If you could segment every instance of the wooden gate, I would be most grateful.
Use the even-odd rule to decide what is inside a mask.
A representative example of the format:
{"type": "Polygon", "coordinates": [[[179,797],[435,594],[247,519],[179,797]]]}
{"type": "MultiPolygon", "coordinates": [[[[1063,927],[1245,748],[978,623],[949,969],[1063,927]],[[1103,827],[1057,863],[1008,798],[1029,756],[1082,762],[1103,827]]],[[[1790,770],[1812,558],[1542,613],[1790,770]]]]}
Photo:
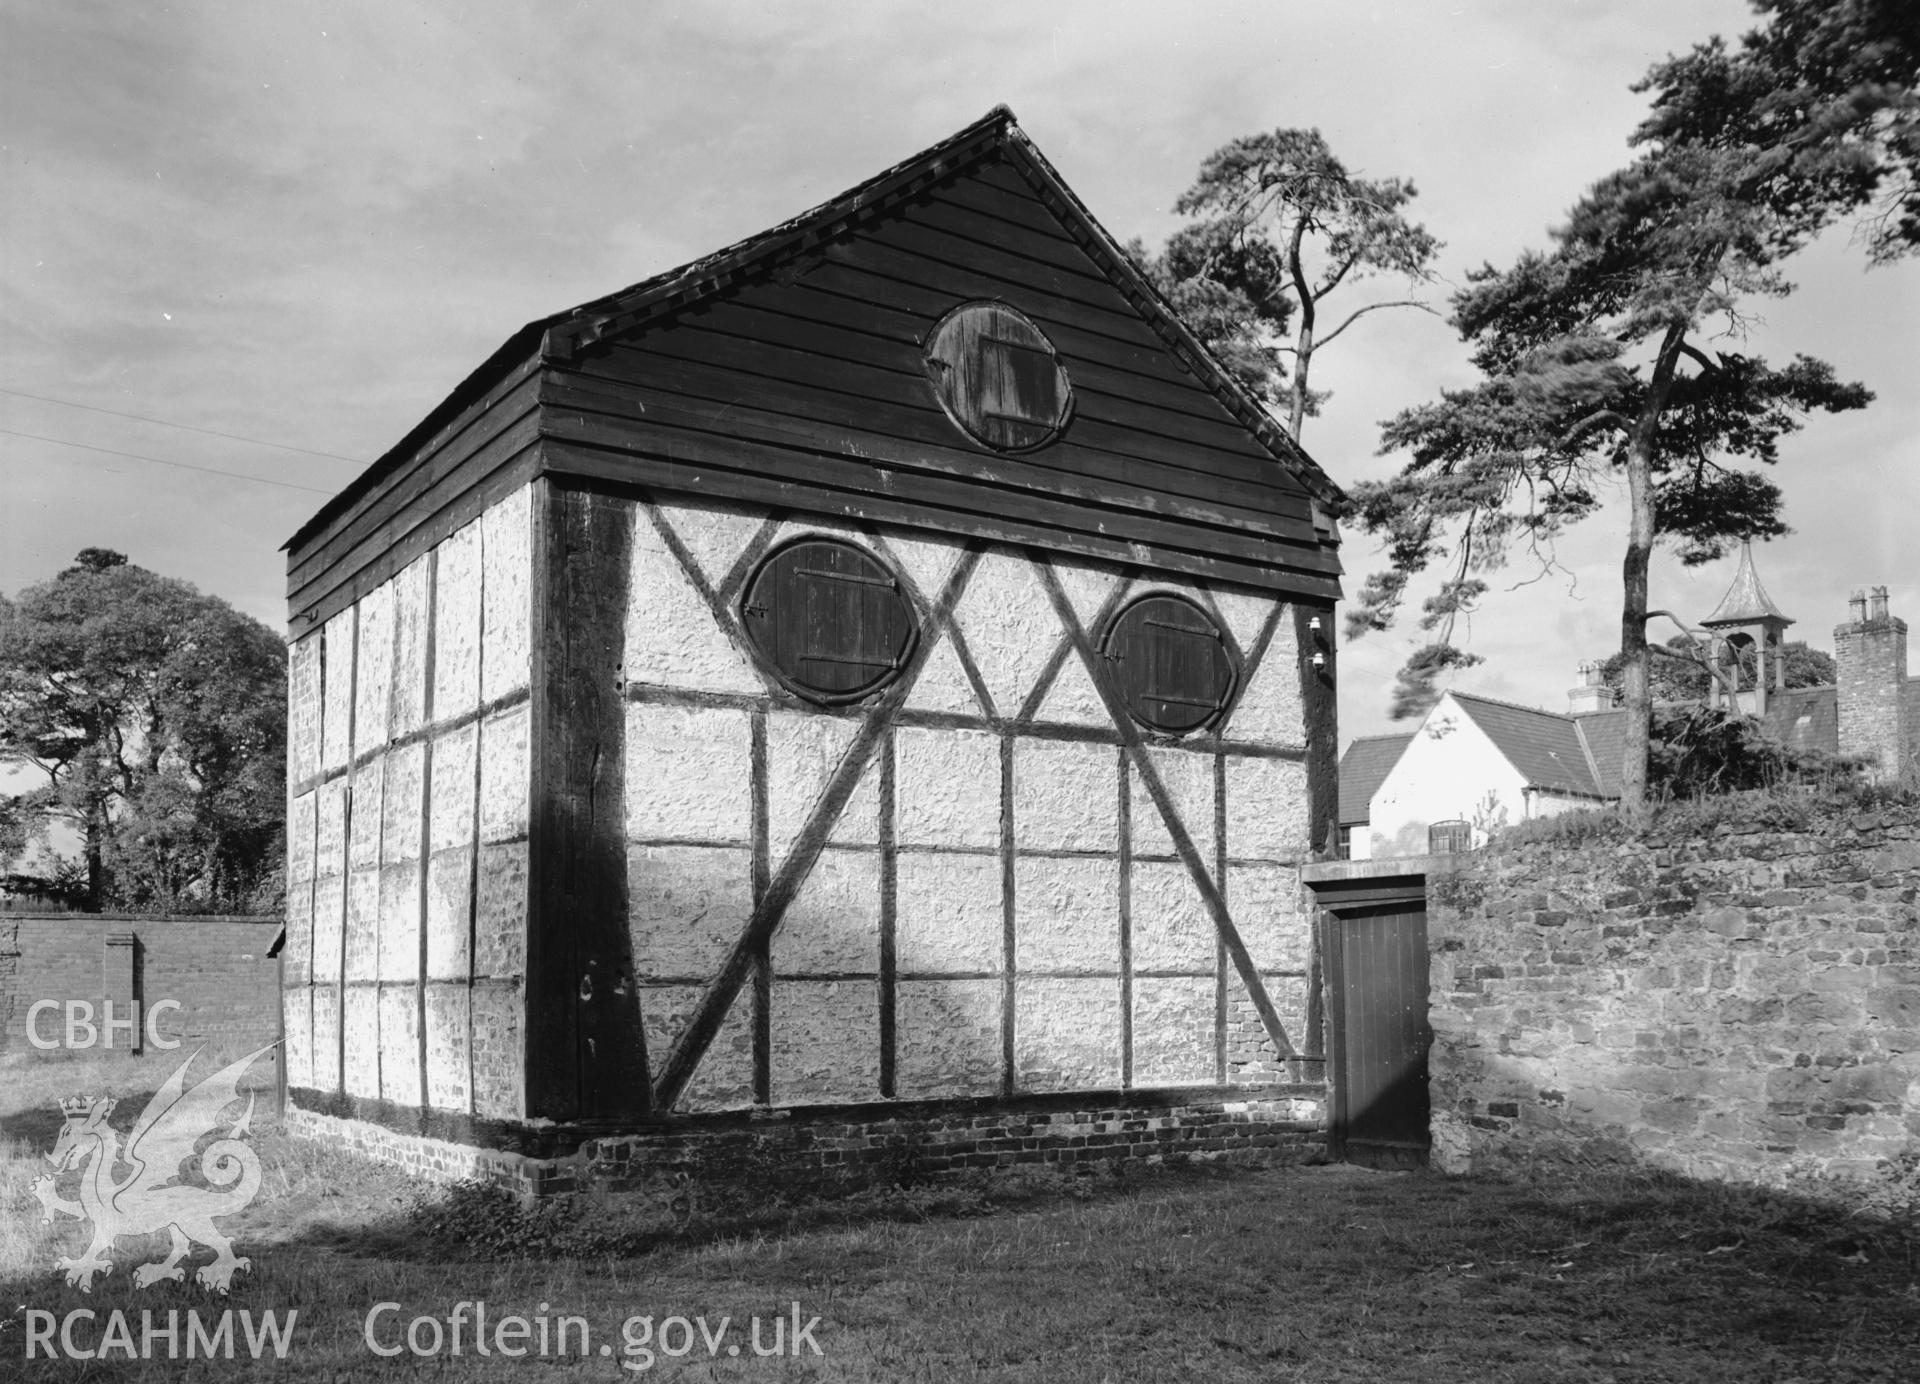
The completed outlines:
{"type": "Polygon", "coordinates": [[[1332,1092],[1330,1151],[1334,1159],[1378,1167],[1413,1167],[1426,1163],[1429,1144],[1428,1053],[1433,1038],[1428,1020],[1428,959],[1424,874],[1404,873],[1411,861],[1353,862],[1334,877],[1328,866],[1312,867],[1308,880],[1323,911],[1321,939],[1328,999],[1328,1046],[1332,1092]],[[1387,866],[1396,874],[1354,871],[1353,865],[1387,866]]]}

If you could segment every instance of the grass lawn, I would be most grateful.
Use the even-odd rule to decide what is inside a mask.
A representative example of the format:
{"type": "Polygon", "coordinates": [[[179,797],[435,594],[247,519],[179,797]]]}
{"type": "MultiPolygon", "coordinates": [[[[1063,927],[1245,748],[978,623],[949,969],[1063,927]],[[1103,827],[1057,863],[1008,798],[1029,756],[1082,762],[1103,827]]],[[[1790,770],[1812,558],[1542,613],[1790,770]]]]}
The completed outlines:
{"type": "Polygon", "coordinates": [[[763,1188],[710,1196],[690,1211],[582,1199],[526,1211],[501,1198],[435,1193],[390,1170],[264,1132],[257,1140],[267,1177],[253,1205],[221,1223],[253,1265],[225,1299],[186,1283],[133,1288],[128,1270],[165,1244],[123,1241],[114,1272],[83,1295],[50,1272],[55,1254],[76,1252],[83,1234],[73,1219],[44,1227],[29,1187],[59,1124],[52,1103],[83,1085],[127,1095],[112,1123],[124,1131],[166,1070],[121,1063],[8,1069],[0,1075],[0,1220],[0,1380],[633,1378],[876,1381],[1506,1381],[1912,1381],[1920,1378],[1920,1231],[1811,1202],[1722,1186],[1597,1174],[1502,1183],[1330,1167],[1228,1171],[1195,1166],[1068,1178],[1027,1173],[989,1181],[877,1190],[837,1201],[782,1199],[763,1188]],[[127,1312],[135,1351],[143,1312],[196,1311],[210,1330],[222,1311],[298,1313],[283,1360],[248,1360],[240,1322],[237,1360],[146,1359],[25,1359],[31,1311],[61,1319],[78,1307],[75,1344],[99,1347],[111,1311],[127,1312]],[[569,1327],[566,1358],[475,1356],[469,1309],[457,1358],[444,1344],[455,1302],[484,1300],[490,1337],[505,1316],[546,1319],[585,1318],[589,1354],[569,1327]],[[443,1333],[439,1355],[377,1357],[362,1336],[370,1308],[399,1303],[375,1323],[375,1341],[391,1349],[419,1316],[443,1333]],[[652,1317],[644,1354],[624,1355],[623,1321],[652,1317]],[[784,1354],[756,1357],[748,1323],[758,1315],[763,1349],[782,1318],[784,1354]],[[794,1302],[802,1325],[820,1319],[794,1357],[794,1302]]]}

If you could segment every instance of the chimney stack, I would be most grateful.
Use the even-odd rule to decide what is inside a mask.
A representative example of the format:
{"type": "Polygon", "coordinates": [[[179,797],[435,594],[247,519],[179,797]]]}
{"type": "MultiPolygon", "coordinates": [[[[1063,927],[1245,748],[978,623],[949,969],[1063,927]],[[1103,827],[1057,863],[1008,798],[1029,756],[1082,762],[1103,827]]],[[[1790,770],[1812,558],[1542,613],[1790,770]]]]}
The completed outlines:
{"type": "Polygon", "coordinates": [[[1614,704],[1613,690],[1605,685],[1602,670],[1596,663],[1582,663],[1579,668],[1581,685],[1568,692],[1570,715],[1579,716],[1611,710],[1614,704]]]}
{"type": "Polygon", "coordinates": [[[1887,587],[1875,586],[1868,597],[1856,591],[1849,601],[1850,622],[1835,629],[1839,752],[1867,755],[1876,763],[1878,776],[1897,775],[1905,762],[1909,731],[1920,731],[1905,724],[1904,692],[1907,679],[1906,623],[1889,613],[1887,587]]]}

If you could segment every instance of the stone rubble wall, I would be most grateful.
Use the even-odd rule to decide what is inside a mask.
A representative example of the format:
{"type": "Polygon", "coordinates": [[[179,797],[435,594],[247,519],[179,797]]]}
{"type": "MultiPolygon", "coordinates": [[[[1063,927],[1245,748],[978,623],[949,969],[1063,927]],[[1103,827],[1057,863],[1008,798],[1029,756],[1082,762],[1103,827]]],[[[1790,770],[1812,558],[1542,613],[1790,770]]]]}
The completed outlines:
{"type": "Polygon", "coordinates": [[[1455,1172],[1553,1161],[1643,1164],[1688,1174],[1777,1185],[1801,1178],[1887,1178],[1920,1150],[1920,815],[1910,810],[1845,814],[1807,831],[1715,830],[1705,840],[1497,846],[1430,884],[1433,1160],[1455,1172]]]}

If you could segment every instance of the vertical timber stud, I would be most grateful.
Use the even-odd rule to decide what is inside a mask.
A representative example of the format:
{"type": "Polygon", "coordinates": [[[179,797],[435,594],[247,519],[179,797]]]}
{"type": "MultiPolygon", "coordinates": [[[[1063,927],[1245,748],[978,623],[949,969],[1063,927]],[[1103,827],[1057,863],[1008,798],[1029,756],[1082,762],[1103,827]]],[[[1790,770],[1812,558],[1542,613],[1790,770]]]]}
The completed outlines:
{"type": "Polygon", "coordinates": [[[897,790],[894,730],[888,726],[879,741],[879,786],[878,833],[880,878],[879,1033],[880,1096],[889,1100],[896,1096],[897,1029],[897,913],[898,909],[896,808],[897,790]]]}
{"type": "Polygon", "coordinates": [[[532,1118],[587,1119],[646,1113],[649,1084],[628,924],[625,828],[625,705],[623,664],[634,515],[627,501],[540,481],[536,492],[535,619],[532,725],[532,797],[527,964],[527,1114],[532,1118]]]}
{"type": "MultiPolygon", "coordinates": [[[[1333,607],[1316,607],[1297,603],[1293,606],[1307,756],[1309,850],[1314,858],[1332,858],[1338,851],[1337,685],[1333,642],[1333,607]]],[[[1311,1061],[1325,1058],[1325,981],[1324,944],[1332,936],[1325,927],[1310,928],[1310,953],[1303,1055],[1311,1061]]]]}
{"type": "MultiPolygon", "coordinates": [[[[765,707],[755,707],[750,716],[751,851],[751,899],[756,910],[764,900],[771,879],[767,721],[765,707]]],[[[752,1081],[755,1102],[762,1106],[771,1104],[771,1070],[772,984],[771,933],[760,938],[751,958],[751,1015],[752,1081]]]]}

